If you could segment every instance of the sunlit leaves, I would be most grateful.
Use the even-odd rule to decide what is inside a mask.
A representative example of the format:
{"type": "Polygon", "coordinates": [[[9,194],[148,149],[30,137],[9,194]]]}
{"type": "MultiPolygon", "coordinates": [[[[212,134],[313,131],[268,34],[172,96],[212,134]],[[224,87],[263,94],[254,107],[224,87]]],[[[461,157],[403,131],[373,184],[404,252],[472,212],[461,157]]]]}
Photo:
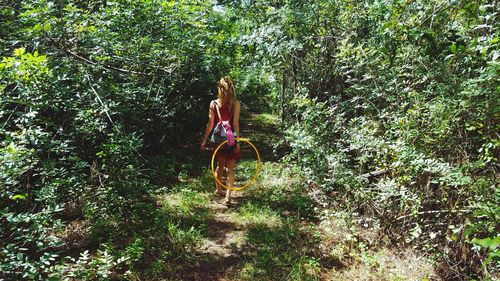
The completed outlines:
{"type": "Polygon", "coordinates": [[[3,57],[0,63],[0,79],[7,83],[19,82],[22,83],[30,83],[42,76],[50,74],[50,72],[47,66],[47,57],[44,55],[39,55],[37,51],[30,53],[25,53],[26,49],[24,48],[19,48],[14,50],[14,57],[3,57]]]}

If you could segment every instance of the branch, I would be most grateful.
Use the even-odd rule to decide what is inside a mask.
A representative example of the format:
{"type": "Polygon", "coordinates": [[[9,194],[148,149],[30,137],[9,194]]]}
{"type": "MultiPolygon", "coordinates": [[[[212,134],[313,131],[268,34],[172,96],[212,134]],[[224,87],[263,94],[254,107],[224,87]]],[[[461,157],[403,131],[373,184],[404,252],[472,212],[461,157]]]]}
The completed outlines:
{"type": "Polygon", "coordinates": [[[396,221],[398,221],[411,216],[418,215],[432,214],[451,213],[468,213],[472,211],[468,209],[463,209],[461,210],[435,210],[418,212],[415,214],[410,214],[401,216],[396,219],[396,221]]]}
{"type": "Polygon", "coordinates": [[[380,176],[388,173],[391,172],[391,169],[385,169],[383,170],[378,170],[371,172],[363,174],[358,176],[358,178],[368,178],[380,176]]]}
{"type": "MultiPolygon", "coordinates": [[[[430,19],[432,19],[433,20],[435,16],[439,16],[441,12],[445,11],[447,9],[454,4],[453,1],[449,2],[449,4],[443,8],[444,4],[448,1],[443,1],[442,5],[433,11],[431,15],[426,18],[419,24],[417,28],[419,28],[424,24],[430,19]]],[[[431,22],[431,26],[432,28],[432,24],[431,22]]]]}
{"type": "Polygon", "coordinates": [[[107,107],[103,102],[97,92],[92,85],[90,78],[88,74],[86,74],[86,76],[89,82],[89,84],[92,90],[96,96],[98,100],[104,109],[105,112],[112,125],[114,125],[114,123],[108,112],[108,108],[107,107]]]}
{"type": "Polygon", "coordinates": [[[71,55],[84,62],[93,65],[98,65],[105,69],[110,71],[113,70],[128,74],[133,74],[149,76],[150,75],[149,73],[141,72],[120,68],[115,67],[107,65],[101,65],[96,62],[92,61],[91,60],[84,57],[67,49],[63,49],[66,53],[71,55]]]}

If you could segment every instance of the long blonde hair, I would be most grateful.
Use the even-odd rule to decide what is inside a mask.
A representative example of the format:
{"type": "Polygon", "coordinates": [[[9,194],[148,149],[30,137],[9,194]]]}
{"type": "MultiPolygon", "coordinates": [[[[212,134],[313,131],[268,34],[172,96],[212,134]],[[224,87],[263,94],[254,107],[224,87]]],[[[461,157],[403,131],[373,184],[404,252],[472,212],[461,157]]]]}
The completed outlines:
{"type": "Polygon", "coordinates": [[[230,77],[229,76],[225,76],[219,80],[217,88],[218,88],[218,99],[221,105],[221,106],[228,105],[229,105],[231,109],[234,106],[236,99],[234,84],[230,77]]]}

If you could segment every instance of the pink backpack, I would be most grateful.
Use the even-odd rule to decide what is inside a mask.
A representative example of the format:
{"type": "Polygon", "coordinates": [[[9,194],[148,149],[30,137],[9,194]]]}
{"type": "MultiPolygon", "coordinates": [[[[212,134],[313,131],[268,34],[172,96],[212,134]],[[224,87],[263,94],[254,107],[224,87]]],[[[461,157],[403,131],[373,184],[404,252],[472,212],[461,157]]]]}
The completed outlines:
{"type": "Polygon", "coordinates": [[[227,140],[229,148],[235,145],[235,140],[231,125],[229,121],[224,121],[222,120],[218,104],[216,102],[215,104],[219,120],[214,129],[212,135],[211,140],[216,143],[220,143],[226,140],[227,140]]]}

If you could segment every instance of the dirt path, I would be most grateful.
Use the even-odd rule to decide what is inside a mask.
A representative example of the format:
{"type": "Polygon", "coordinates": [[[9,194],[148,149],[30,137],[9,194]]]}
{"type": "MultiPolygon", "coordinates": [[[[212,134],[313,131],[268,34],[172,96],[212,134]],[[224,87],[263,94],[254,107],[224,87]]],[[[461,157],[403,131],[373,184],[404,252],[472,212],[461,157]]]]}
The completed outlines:
{"type": "Polygon", "coordinates": [[[199,248],[202,262],[191,270],[193,271],[184,276],[186,280],[229,280],[228,276],[233,275],[237,265],[242,262],[242,245],[245,234],[244,226],[238,224],[234,219],[234,213],[224,205],[217,201],[208,206],[214,213],[213,221],[207,227],[207,236],[202,242],[199,248]]]}
{"type": "MultiPolygon", "coordinates": [[[[238,280],[239,272],[250,258],[248,248],[256,248],[248,240],[248,235],[256,225],[251,212],[259,210],[248,210],[256,205],[269,209],[268,205],[261,200],[262,193],[268,193],[262,184],[267,180],[279,182],[268,177],[276,173],[274,169],[279,166],[277,162],[278,157],[273,151],[273,145],[279,139],[275,117],[268,115],[248,114],[242,116],[241,125],[241,131],[242,137],[249,138],[258,148],[263,162],[262,171],[264,175],[260,177],[257,183],[247,190],[234,193],[233,203],[229,208],[223,204],[223,198],[213,192],[213,181],[208,171],[194,179],[178,184],[179,188],[174,188],[175,192],[161,196],[163,202],[167,202],[169,211],[177,215],[179,220],[195,222],[193,226],[200,230],[203,236],[196,251],[196,261],[181,274],[181,280],[238,280]],[[190,191],[186,192],[182,187],[188,185],[190,191]]],[[[248,174],[253,174],[257,162],[255,152],[247,145],[242,145],[242,156],[239,165],[249,168],[243,171],[237,171],[237,175],[248,174]]],[[[279,211],[273,213],[277,214],[283,212],[288,215],[294,210],[283,210],[278,206],[279,211]]],[[[281,220],[277,216],[269,220],[275,222],[281,220]]],[[[206,154],[204,159],[198,161],[205,161],[209,159],[206,154]]],[[[243,180],[247,180],[250,175],[245,175],[243,180]]],[[[273,185],[267,187],[272,189],[273,185]]]]}
{"type": "MultiPolygon", "coordinates": [[[[206,207],[213,215],[211,223],[206,227],[206,237],[202,242],[199,249],[202,262],[191,270],[184,278],[187,280],[230,280],[237,275],[238,266],[244,261],[243,248],[245,237],[248,231],[248,226],[238,220],[239,211],[248,199],[244,191],[240,192],[235,192],[232,199],[233,204],[229,207],[222,204],[223,199],[217,195],[211,194],[211,203],[206,207]]],[[[242,137],[249,138],[258,148],[260,154],[264,161],[273,163],[277,160],[273,150],[272,144],[279,136],[275,135],[278,131],[272,119],[272,115],[267,117],[271,120],[265,120],[265,115],[248,114],[242,116],[241,125],[241,133],[242,137]]],[[[242,160],[249,160],[255,163],[255,155],[253,150],[247,145],[242,145],[242,160]]]]}

